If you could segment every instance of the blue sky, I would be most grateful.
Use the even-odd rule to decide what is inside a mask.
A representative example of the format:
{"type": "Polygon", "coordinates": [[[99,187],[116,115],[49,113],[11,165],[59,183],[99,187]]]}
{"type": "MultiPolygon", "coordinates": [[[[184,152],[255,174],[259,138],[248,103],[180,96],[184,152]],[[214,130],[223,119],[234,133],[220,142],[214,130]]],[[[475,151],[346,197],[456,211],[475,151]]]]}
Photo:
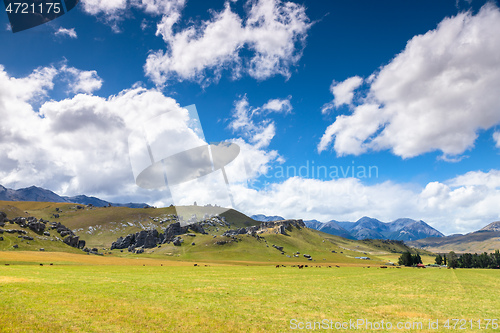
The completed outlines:
{"type": "MultiPolygon", "coordinates": [[[[147,191],[137,187],[131,170],[126,139],[139,119],[151,118],[166,110],[195,103],[207,142],[230,141],[241,144],[247,165],[247,183],[236,181],[233,190],[239,209],[248,214],[265,213],[289,218],[355,220],[365,215],[388,221],[401,217],[420,218],[445,233],[469,232],[500,218],[497,201],[500,197],[499,149],[500,97],[495,96],[500,86],[500,39],[494,27],[500,27],[499,3],[480,1],[284,1],[108,0],[82,0],[74,10],[47,24],[14,34],[8,30],[7,14],[0,15],[2,54],[0,58],[0,113],[4,120],[0,128],[0,184],[13,188],[37,185],[65,195],[89,194],[113,201],[140,201],[167,206],[173,199],[161,191],[147,191]],[[338,177],[311,176],[313,166],[348,171],[338,177]],[[369,177],[359,177],[358,170],[375,166],[377,173],[369,177]],[[292,174],[290,170],[308,166],[309,174],[292,174]],[[356,177],[349,172],[356,166],[356,177]]],[[[198,190],[185,189],[186,202],[205,200],[198,190]]]]}

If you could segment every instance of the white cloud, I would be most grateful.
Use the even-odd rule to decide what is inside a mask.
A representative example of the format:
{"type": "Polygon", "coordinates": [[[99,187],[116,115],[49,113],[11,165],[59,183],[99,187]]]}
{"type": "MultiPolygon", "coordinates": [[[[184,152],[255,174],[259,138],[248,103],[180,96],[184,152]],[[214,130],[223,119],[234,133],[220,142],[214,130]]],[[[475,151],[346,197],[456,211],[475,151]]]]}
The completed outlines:
{"type": "Polygon", "coordinates": [[[149,90],[139,87],[124,90],[118,94],[104,98],[82,93],[60,101],[48,101],[43,103],[38,111],[31,106],[30,101],[33,97],[45,95],[53,86],[52,82],[58,71],[52,68],[40,68],[27,77],[18,79],[10,77],[1,67],[0,74],[0,114],[2,120],[0,127],[0,177],[3,185],[15,188],[36,185],[48,188],[64,195],[73,195],[82,193],[107,197],[144,197],[151,201],[164,197],[166,193],[158,192],[151,194],[138,188],[135,184],[128,155],[127,139],[130,132],[143,122],[165,112],[180,109],[176,101],[155,90],[149,90]]]}
{"type": "Polygon", "coordinates": [[[496,131],[498,132],[494,132],[493,137],[494,140],[496,144],[496,147],[500,148],[500,132],[496,131]]]}
{"type": "Polygon", "coordinates": [[[229,126],[234,132],[238,132],[258,149],[269,147],[270,141],[274,138],[276,131],[276,127],[274,122],[268,119],[265,119],[255,124],[254,118],[264,113],[265,111],[270,112],[290,113],[292,109],[292,106],[290,102],[291,97],[285,100],[277,99],[271,99],[261,107],[254,108],[250,106],[246,95],[239,100],[235,102],[235,107],[232,113],[233,118],[229,126]]]}
{"type": "Polygon", "coordinates": [[[69,87],[71,92],[75,93],[83,93],[90,94],[95,91],[100,89],[102,85],[103,81],[97,74],[95,70],[88,71],[80,70],[76,68],[72,67],[67,67],[65,64],[61,69],[61,71],[69,76],[69,87]]]}
{"type": "Polygon", "coordinates": [[[231,3],[227,1],[222,11],[213,13],[212,19],[195,26],[191,26],[174,34],[172,27],[180,18],[179,11],[174,11],[164,16],[158,26],[157,35],[161,35],[167,44],[167,51],[160,50],[150,54],[145,65],[145,72],[157,85],[164,85],[169,79],[191,80],[208,83],[212,80],[216,81],[224,70],[231,70],[234,79],[246,73],[252,77],[261,80],[277,75],[290,76],[289,68],[300,59],[302,49],[310,24],[304,7],[294,3],[277,0],[247,1],[248,10],[246,18],[242,18],[231,10],[231,3]],[[253,54],[250,58],[241,56],[240,51],[245,48],[253,54]],[[206,79],[209,71],[215,78],[206,79]]]}
{"type": "MultiPolygon", "coordinates": [[[[16,188],[33,185],[45,187],[65,195],[85,194],[99,196],[111,201],[142,201],[165,205],[171,202],[166,192],[142,190],[136,186],[129,158],[127,141],[128,135],[142,123],[168,111],[186,115],[174,99],[165,96],[159,91],[136,87],[124,90],[118,94],[104,98],[87,94],[79,94],[63,100],[43,102],[58,73],[53,67],[39,68],[25,78],[13,78],[1,67],[0,72],[0,177],[4,186],[16,188]],[[41,99],[43,103],[37,112],[30,103],[41,99]]],[[[424,187],[386,182],[367,185],[355,178],[341,178],[326,180],[308,179],[297,176],[258,188],[244,182],[245,178],[228,167],[228,176],[237,178],[231,189],[239,210],[250,214],[256,213],[277,214],[289,218],[328,220],[355,220],[365,215],[388,221],[401,217],[421,219],[445,233],[467,232],[479,229],[488,223],[500,219],[498,204],[500,200],[500,170],[470,172],[444,182],[431,182],[424,187]]],[[[234,129],[243,135],[249,129],[253,131],[248,137],[231,140],[240,146],[243,155],[248,162],[247,175],[251,178],[273,176],[273,166],[280,162],[278,152],[267,148],[273,131],[272,122],[256,121],[257,116],[245,97],[235,103],[234,118],[234,129]]],[[[199,198],[210,201],[199,189],[183,187],[186,198],[199,198]]],[[[223,191],[216,194],[223,199],[223,191]]]]}
{"type": "Polygon", "coordinates": [[[490,128],[500,123],[500,95],[497,93],[500,87],[500,39],[496,33],[500,28],[500,10],[492,4],[487,4],[475,16],[468,12],[443,20],[436,29],[414,37],[408,42],[406,48],[371,78],[370,88],[362,104],[354,107],[352,114],[338,116],[334,123],[328,127],[318,147],[319,152],[328,149],[333,141],[333,148],[338,155],[354,154],[358,155],[370,150],[378,150],[391,149],[395,155],[408,158],[436,150],[442,151],[444,156],[456,156],[473,147],[479,131],[490,128]]]}
{"type": "MultiPolygon", "coordinates": [[[[349,78],[342,82],[338,83],[335,81],[333,81],[330,89],[333,95],[334,95],[333,106],[337,107],[337,108],[345,104],[351,105],[354,97],[354,91],[363,83],[363,79],[357,75],[353,77],[349,78]]],[[[322,111],[324,114],[325,112],[323,109],[322,111]]]]}
{"type": "Polygon", "coordinates": [[[266,103],[262,106],[262,109],[270,112],[283,113],[287,114],[291,112],[293,108],[291,104],[291,96],[290,96],[286,99],[271,99],[266,103]]]}
{"type": "Polygon", "coordinates": [[[354,110],[353,114],[349,116],[343,115],[337,116],[336,121],[327,128],[318,145],[318,152],[325,151],[335,137],[334,148],[338,155],[352,154],[357,155],[364,153],[368,150],[368,144],[364,141],[380,128],[381,116],[383,116],[380,111],[379,106],[375,104],[364,104],[359,106],[354,110]]]}
{"type": "MultiPolygon", "coordinates": [[[[489,223],[500,219],[497,202],[500,198],[500,170],[493,170],[488,173],[470,173],[444,183],[432,182],[422,188],[409,184],[397,184],[389,181],[373,185],[365,185],[357,178],[343,178],[328,180],[308,179],[297,176],[289,178],[280,183],[274,183],[262,189],[240,186],[232,191],[239,209],[249,214],[260,213],[271,215],[279,215],[289,218],[316,219],[322,221],[336,220],[345,221],[355,221],[363,216],[369,216],[385,221],[391,221],[401,217],[409,217],[415,219],[422,219],[445,234],[465,233],[477,230],[489,223]]],[[[273,175],[273,169],[268,172],[273,175]]]]}
{"type": "Polygon", "coordinates": [[[131,4],[135,7],[142,9],[145,12],[152,15],[171,15],[177,13],[182,10],[186,3],[186,0],[131,0],[131,4]]]}
{"type": "Polygon", "coordinates": [[[65,37],[66,36],[70,38],[77,38],[77,34],[75,30],[75,28],[68,29],[61,27],[54,33],[57,36],[65,37]]]}
{"type": "Polygon", "coordinates": [[[115,15],[120,12],[124,11],[127,7],[127,0],[82,0],[83,8],[87,13],[94,15],[103,14],[109,16],[115,15]]]}
{"type": "Polygon", "coordinates": [[[110,25],[114,32],[120,32],[120,27],[119,29],[118,23],[123,20],[127,13],[127,10],[130,6],[127,0],[81,0],[82,5],[85,12],[103,19],[106,23],[110,25]]]}
{"type": "MultiPolygon", "coordinates": [[[[110,25],[114,32],[120,32],[119,24],[126,18],[131,16],[131,8],[140,10],[152,16],[163,15],[162,22],[157,25],[161,26],[170,24],[170,28],[180,17],[180,11],[185,7],[186,0],[81,0],[83,6],[83,10],[88,14],[93,15],[103,20],[110,25]]],[[[149,25],[145,18],[141,23],[142,30],[149,25]]]]}
{"type": "Polygon", "coordinates": [[[279,163],[283,163],[284,159],[279,155],[277,151],[268,149],[271,141],[274,137],[276,133],[276,124],[270,119],[255,120],[255,118],[261,118],[264,113],[272,111],[275,112],[287,113],[291,112],[292,107],[290,102],[291,96],[284,100],[278,99],[271,99],[261,107],[250,107],[247,96],[246,95],[235,102],[235,106],[232,112],[232,120],[228,127],[241,137],[231,140],[240,146],[242,158],[245,162],[246,176],[250,181],[254,180],[261,175],[265,175],[274,164],[279,163]]]}

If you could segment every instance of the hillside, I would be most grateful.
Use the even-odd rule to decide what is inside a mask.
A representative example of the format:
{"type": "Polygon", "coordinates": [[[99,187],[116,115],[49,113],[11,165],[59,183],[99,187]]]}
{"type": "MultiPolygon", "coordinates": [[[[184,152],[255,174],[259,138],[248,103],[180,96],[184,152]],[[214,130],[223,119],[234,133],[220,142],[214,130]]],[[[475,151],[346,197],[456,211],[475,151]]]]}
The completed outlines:
{"type": "MultiPolygon", "coordinates": [[[[391,260],[395,262],[400,253],[409,249],[402,243],[386,241],[355,241],[303,227],[287,228],[282,235],[280,229],[275,227],[272,222],[264,223],[267,227],[259,231],[259,238],[246,233],[238,234],[242,229],[262,224],[235,210],[224,211],[221,207],[210,207],[211,213],[215,215],[220,214],[220,219],[226,221],[228,225],[205,225],[206,234],[192,230],[178,237],[184,241],[177,247],[173,243],[157,244],[150,248],[144,248],[144,253],[134,254],[125,248],[110,250],[112,243],[125,236],[149,230],[157,230],[160,234],[175,221],[174,207],[158,208],[143,208],[135,209],[124,207],[90,207],[64,203],[17,202],[5,201],[0,203],[0,211],[7,210],[9,219],[15,215],[23,214],[61,223],[68,227],[91,248],[96,247],[107,256],[126,257],[133,257],[137,256],[178,260],[252,262],[261,263],[265,262],[300,263],[338,263],[360,265],[381,264],[391,260]],[[233,235],[228,237],[222,235],[233,229],[233,235]],[[361,260],[355,258],[368,256],[373,260],[361,260]],[[311,261],[304,257],[303,253],[312,256],[311,261]],[[52,214],[59,214],[58,219],[52,214]]],[[[62,251],[77,252],[82,250],[70,248],[63,243],[40,239],[40,243],[23,245],[23,250],[37,250],[43,246],[48,251],[62,251]],[[51,242],[56,248],[51,248],[47,242],[51,242]]],[[[188,206],[189,211],[195,215],[208,207],[188,206]]],[[[4,241],[2,249],[9,249],[14,239],[4,241]]]]}
{"type": "MultiPolygon", "coordinates": [[[[31,216],[61,223],[71,229],[78,236],[87,241],[88,246],[97,247],[110,247],[112,242],[116,240],[119,235],[133,233],[143,230],[160,228],[171,222],[170,217],[176,214],[175,207],[154,208],[102,207],[85,206],[66,203],[56,203],[13,201],[0,201],[0,211],[5,211],[10,219],[19,216],[31,216]]],[[[188,215],[220,214],[230,222],[232,227],[239,228],[258,224],[258,222],[235,210],[216,207],[187,206],[183,208],[188,215]]]]}
{"type": "Polygon", "coordinates": [[[422,239],[410,242],[407,243],[412,246],[428,250],[437,253],[446,253],[452,251],[459,253],[479,253],[486,252],[491,253],[500,248],[500,222],[494,222],[477,231],[469,233],[465,235],[453,235],[440,238],[434,238],[436,237],[422,239]]]}

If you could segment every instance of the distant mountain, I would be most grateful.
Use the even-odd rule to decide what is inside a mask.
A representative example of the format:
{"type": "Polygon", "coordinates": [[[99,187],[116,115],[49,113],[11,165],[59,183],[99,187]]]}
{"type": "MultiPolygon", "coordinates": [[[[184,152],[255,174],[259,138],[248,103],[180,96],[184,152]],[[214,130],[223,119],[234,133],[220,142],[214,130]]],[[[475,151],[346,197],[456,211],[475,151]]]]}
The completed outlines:
{"type": "Polygon", "coordinates": [[[318,230],[322,227],[325,223],[315,220],[308,220],[304,222],[307,228],[318,230]]]}
{"type": "Polygon", "coordinates": [[[445,236],[442,233],[431,227],[423,221],[414,221],[404,226],[401,229],[394,232],[387,237],[390,239],[397,240],[410,241],[430,237],[435,237],[440,238],[445,236]]]}
{"type": "Polygon", "coordinates": [[[496,221],[498,222],[493,222],[479,230],[480,231],[500,231],[500,221],[496,221]]]}
{"type": "Polygon", "coordinates": [[[459,253],[479,253],[486,252],[491,253],[500,248],[500,222],[493,222],[481,229],[464,235],[460,234],[437,238],[433,237],[408,242],[409,245],[438,253],[446,253],[452,251],[459,253]]]}
{"type": "Polygon", "coordinates": [[[350,233],[346,230],[340,226],[338,225],[337,221],[333,220],[325,223],[315,220],[307,220],[309,221],[304,221],[305,225],[309,228],[324,232],[330,234],[350,239],[354,239],[350,233]]]}
{"type": "Polygon", "coordinates": [[[75,203],[85,205],[91,204],[97,207],[112,205],[112,206],[136,208],[142,208],[148,206],[146,203],[112,203],[95,197],[91,197],[84,195],[73,196],[73,197],[60,196],[53,192],[39,187],[33,186],[16,190],[6,188],[0,184],[0,200],[11,201],[26,201],[49,202],[56,202],[75,203]]]}
{"type": "Polygon", "coordinates": [[[350,239],[355,239],[349,232],[339,225],[337,221],[333,220],[330,221],[325,223],[318,229],[317,230],[334,235],[350,239]]]}
{"type": "Polygon", "coordinates": [[[268,216],[261,214],[255,214],[257,215],[253,215],[250,217],[254,220],[262,222],[268,222],[284,220],[286,219],[280,216],[268,216]]]}
{"type": "Polygon", "coordinates": [[[408,241],[431,237],[443,237],[444,235],[424,222],[414,220],[407,218],[401,218],[389,223],[379,221],[379,220],[365,216],[355,222],[344,222],[332,221],[324,223],[315,220],[305,221],[306,225],[311,228],[335,235],[353,239],[387,239],[408,241]]]}
{"type": "Polygon", "coordinates": [[[6,188],[0,184],[0,200],[13,201],[35,201],[58,202],[68,202],[63,198],[51,191],[41,188],[33,186],[16,190],[6,188]]]}
{"type": "Polygon", "coordinates": [[[337,222],[337,224],[346,230],[349,231],[354,227],[355,223],[356,222],[348,222],[342,221],[344,222],[337,222]]]}
{"type": "Polygon", "coordinates": [[[369,238],[376,239],[381,239],[388,238],[383,235],[389,231],[389,226],[382,222],[376,219],[365,216],[358,220],[355,224],[350,231],[354,238],[359,239],[365,239],[369,238]]]}

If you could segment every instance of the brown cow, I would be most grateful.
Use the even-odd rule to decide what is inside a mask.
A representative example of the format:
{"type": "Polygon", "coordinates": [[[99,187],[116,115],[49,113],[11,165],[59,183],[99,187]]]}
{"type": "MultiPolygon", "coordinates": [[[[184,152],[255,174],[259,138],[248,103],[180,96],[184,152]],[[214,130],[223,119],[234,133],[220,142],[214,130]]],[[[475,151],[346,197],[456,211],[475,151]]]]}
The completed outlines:
{"type": "Polygon", "coordinates": [[[298,265],[299,270],[300,269],[303,269],[304,267],[304,265],[298,265]]]}

